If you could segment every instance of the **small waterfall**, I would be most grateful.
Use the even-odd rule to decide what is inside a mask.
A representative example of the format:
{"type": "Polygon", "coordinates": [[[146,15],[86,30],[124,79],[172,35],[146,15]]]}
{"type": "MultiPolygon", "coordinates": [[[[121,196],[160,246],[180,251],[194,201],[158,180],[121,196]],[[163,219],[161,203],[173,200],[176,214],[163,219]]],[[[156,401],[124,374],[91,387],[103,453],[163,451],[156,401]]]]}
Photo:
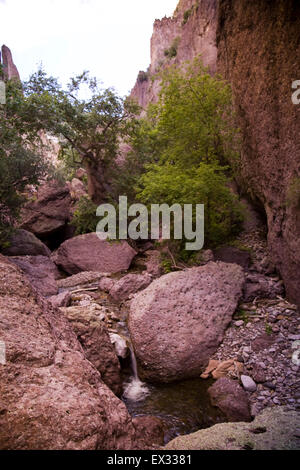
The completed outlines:
{"type": "Polygon", "coordinates": [[[123,396],[126,399],[132,401],[140,401],[144,399],[150,392],[146,384],[141,381],[138,376],[137,363],[135,355],[132,346],[130,349],[131,362],[132,374],[133,374],[129,381],[125,384],[123,396]]]}

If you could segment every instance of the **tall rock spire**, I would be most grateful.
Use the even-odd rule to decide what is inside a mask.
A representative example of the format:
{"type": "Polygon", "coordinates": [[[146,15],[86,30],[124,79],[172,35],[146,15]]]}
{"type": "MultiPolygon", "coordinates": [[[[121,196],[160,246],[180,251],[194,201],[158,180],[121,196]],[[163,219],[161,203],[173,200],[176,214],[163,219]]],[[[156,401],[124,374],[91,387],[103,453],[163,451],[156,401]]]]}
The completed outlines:
{"type": "Polygon", "coordinates": [[[7,46],[3,45],[2,48],[2,61],[4,76],[7,79],[12,79],[14,78],[20,80],[20,76],[18,70],[13,61],[12,55],[10,50],[7,46]]]}

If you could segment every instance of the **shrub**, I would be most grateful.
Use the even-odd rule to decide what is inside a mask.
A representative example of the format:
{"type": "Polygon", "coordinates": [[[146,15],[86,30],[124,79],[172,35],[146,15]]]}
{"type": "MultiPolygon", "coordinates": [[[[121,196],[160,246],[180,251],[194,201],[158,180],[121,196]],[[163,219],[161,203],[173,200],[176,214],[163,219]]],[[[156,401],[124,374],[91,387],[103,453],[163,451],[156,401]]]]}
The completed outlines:
{"type": "Polygon", "coordinates": [[[296,176],[292,181],[288,189],[287,194],[287,204],[288,206],[292,206],[300,208],[300,178],[296,176]]]}
{"type": "Polygon", "coordinates": [[[185,11],[184,14],[183,18],[182,25],[185,25],[190,17],[193,11],[193,9],[189,9],[185,11]]]}
{"type": "Polygon", "coordinates": [[[180,38],[178,37],[176,37],[173,42],[169,49],[167,49],[164,51],[164,55],[169,58],[173,58],[177,56],[178,44],[179,46],[180,38]]]}
{"type": "Polygon", "coordinates": [[[97,205],[92,202],[88,196],[82,196],[78,203],[72,220],[71,225],[75,226],[76,230],[76,235],[84,234],[86,233],[95,232],[98,221],[96,217],[96,213],[97,205]]]}
{"type": "Polygon", "coordinates": [[[147,72],[143,71],[140,71],[138,75],[138,81],[141,82],[147,81],[149,77],[147,72]]]}

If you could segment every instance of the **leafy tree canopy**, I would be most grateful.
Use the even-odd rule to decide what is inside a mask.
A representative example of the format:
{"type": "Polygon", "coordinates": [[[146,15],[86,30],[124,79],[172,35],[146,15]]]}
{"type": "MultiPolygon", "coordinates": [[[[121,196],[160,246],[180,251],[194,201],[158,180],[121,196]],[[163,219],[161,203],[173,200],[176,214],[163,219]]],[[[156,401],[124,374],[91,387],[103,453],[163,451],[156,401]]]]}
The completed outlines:
{"type": "Polygon", "coordinates": [[[54,77],[48,77],[44,71],[40,69],[25,85],[24,91],[32,110],[35,126],[48,132],[59,138],[61,146],[61,155],[69,159],[71,155],[74,160],[87,168],[89,193],[94,202],[99,203],[106,199],[110,189],[109,179],[110,171],[113,166],[118,155],[120,141],[125,139],[133,130],[137,122],[134,116],[138,108],[128,100],[118,97],[112,89],[102,90],[95,78],[90,78],[87,71],[72,79],[64,90],[54,77]]]}
{"type": "Polygon", "coordinates": [[[238,163],[239,147],[239,132],[235,125],[235,120],[232,108],[232,100],[230,86],[218,76],[211,76],[203,66],[199,58],[183,67],[171,66],[161,74],[161,90],[158,103],[150,107],[146,121],[141,127],[139,135],[133,142],[133,155],[142,154],[145,172],[141,173],[136,184],[137,198],[146,204],[155,203],[205,204],[205,232],[207,242],[217,244],[234,235],[238,230],[242,217],[242,209],[236,197],[230,189],[230,177],[238,163]]]}

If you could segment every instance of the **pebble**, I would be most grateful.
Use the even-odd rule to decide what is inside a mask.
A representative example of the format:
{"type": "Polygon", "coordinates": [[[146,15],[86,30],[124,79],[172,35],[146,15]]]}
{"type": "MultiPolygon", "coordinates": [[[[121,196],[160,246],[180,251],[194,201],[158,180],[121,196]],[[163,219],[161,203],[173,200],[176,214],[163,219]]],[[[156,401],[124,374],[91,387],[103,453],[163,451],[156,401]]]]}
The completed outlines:
{"type": "Polygon", "coordinates": [[[290,340],[295,341],[300,340],[300,335],[289,335],[288,338],[290,340]]]}
{"type": "Polygon", "coordinates": [[[245,390],[249,390],[248,395],[251,408],[251,415],[255,416],[265,408],[281,405],[287,406],[292,410],[300,410],[300,392],[297,381],[297,376],[300,367],[292,363],[293,346],[292,342],[300,340],[299,312],[297,307],[291,309],[290,304],[282,299],[261,299],[257,298],[253,303],[244,304],[243,310],[255,310],[255,317],[247,325],[233,321],[231,325],[226,331],[222,346],[212,358],[225,361],[233,357],[238,357],[239,362],[244,362],[244,382],[240,379],[245,390]],[[276,323],[272,323],[274,342],[268,348],[255,351],[251,349],[254,339],[266,336],[266,328],[267,314],[270,319],[276,318],[276,323]],[[250,383],[246,380],[251,381],[252,386],[248,387],[250,383]]]}
{"type": "Polygon", "coordinates": [[[240,327],[244,325],[244,321],[243,320],[239,320],[234,323],[234,324],[236,327],[240,327]]]}
{"type": "Polygon", "coordinates": [[[272,390],[275,390],[276,389],[276,385],[271,382],[265,382],[263,385],[263,386],[272,390]]]}
{"type": "Polygon", "coordinates": [[[241,376],[241,381],[243,386],[246,391],[252,392],[256,391],[257,386],[256,385],[256,384],[252,378],[248,376],[242,375],[241,376]]]}

